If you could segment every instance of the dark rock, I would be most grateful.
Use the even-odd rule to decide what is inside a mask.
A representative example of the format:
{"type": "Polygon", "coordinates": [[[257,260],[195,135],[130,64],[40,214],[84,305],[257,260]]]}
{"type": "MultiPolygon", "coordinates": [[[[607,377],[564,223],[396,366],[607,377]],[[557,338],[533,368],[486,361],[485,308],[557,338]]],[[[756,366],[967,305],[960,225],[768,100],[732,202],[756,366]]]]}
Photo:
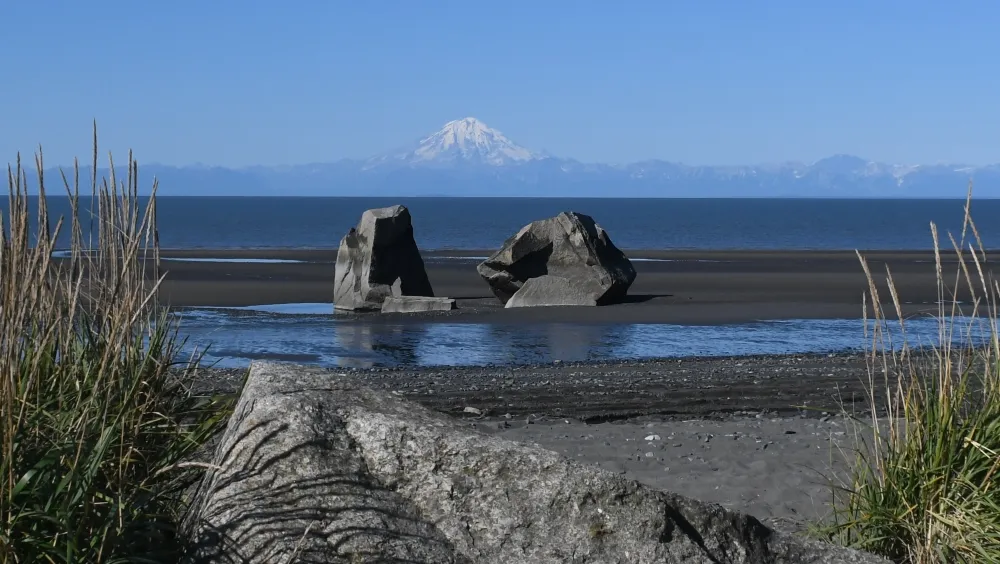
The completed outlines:
{"type": "Polygon", "coordinates": [[[529,278],[513,296],[506,303],[505,308],[545,306],[597,306],[596,296],[600,296],[604,291],[598,284],[588,280],[576,283],[564,277],[551,275],[544,275],[536,278],[529,278]]]}
{"type": "Polygon", "coordinates": [[[503,440],[461,427],[457,421],[384,392],[378,392],[321,369],[263,362],[255,363],[209,470],[198,490],[183,526],[192,547],[184,562],[255,563],[276,562],[577,563],[849,563],[882,563],[874,556],[772,531],[754,518],[649,487],[594,466],[580,464],[540,447],[503,440]]]}
{"type": "Polygon", "coordinates": [[[506,304],[527,280],[547,275],[554,275],[567,279],[582,292],[592,292],[595,303],[602,305],[619,301],[624,298],[636,275],[634,268],[624,253],[614,246],[607,234],[591,217],[573,212],[564,212],[552,218],[532,222],[504,242],[502,248],[478,266],[477,271],[490,285],[495,295],[506,304]]]}
{"type": "Polygon", "coordinates": [[[334,295],[334,305],[337,310],[379,310],[386,297],[394,295],[401,296],[422,296],[433,297],[433,291],[425,270],[423,262],[414,239],[410,213],[405,207],[397,205],[391,207],[368,210],[363,213],[357,227],[350,230],[340,243],[335,270],[334,295]]]}
{"type": "Polygon", "coordinates": [[[456,308],[456,300],[442,297],[400,296],[393,295],[386,298],[382,305],[381,313],[422,313],[440,311],[449,311],[456,308]]]}

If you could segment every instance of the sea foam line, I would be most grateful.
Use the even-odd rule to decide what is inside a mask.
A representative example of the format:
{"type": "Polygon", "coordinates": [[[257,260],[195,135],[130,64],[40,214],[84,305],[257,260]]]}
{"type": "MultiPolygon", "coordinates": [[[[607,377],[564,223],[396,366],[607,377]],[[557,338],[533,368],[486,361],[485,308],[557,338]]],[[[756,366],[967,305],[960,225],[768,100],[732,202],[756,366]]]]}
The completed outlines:
{"type": "MultiPolygon", "coordinates": [[[[324,261],[309,261],[293,259],[248,258],[195,257],[167,257],[161,256],[160,260],[164,261],[185,262],[231,263],[248,263],[267,264],[312,263],[316,264],[328,262],[324,261]]],[[[52,257],[62,259],[71,258],[73,251],[69,250],[58,250],[52,252],[52,257]]],[[[96,256],[97,252],[82,252],[82,256],[96,256]]]]}
{"type": "Polygon", "coordinates": [[[305,302],[303,303],[267,304],[244,306],[189,306],[182,309],[185,310],[216,310],[229,311],[233,310],[288,315],[333,315],[333,302],[313,303],[305,302]]]}

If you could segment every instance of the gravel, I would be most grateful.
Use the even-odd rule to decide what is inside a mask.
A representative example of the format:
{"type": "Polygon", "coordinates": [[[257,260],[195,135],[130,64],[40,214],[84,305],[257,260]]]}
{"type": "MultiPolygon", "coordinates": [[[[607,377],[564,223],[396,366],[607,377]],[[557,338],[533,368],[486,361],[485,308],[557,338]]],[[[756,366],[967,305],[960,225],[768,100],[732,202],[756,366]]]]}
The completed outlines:
{"type": "MultiPolygon", "coordinates": [[[[811,418],[828,417],[845,406],[863,412],[867,406],[865,384],[869,378],[863,354],[826,354],[680,359],[584,363],[559,362],[546,365],[410,368],[330,369],[331,377],[354,378],[373,388],[385,390],[443,412],[466,418],[503,416],[509,419],[570,418],[587,422],[612,421],[654,415],[668,419],[752,417],[761,418],[793,416],[811,418]]],[[[239,391],[247,369],[201,369],[198,374],[196,391],[229,393],[239,391]]]]}

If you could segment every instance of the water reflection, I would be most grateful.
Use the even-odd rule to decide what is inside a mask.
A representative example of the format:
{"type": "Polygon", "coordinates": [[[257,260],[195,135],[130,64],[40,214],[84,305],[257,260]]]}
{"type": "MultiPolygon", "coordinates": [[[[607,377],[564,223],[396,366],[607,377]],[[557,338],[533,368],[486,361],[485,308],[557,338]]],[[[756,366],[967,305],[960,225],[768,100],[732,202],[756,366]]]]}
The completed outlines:
{"type": "Polygon", "coordinates": [[[542,346],[548,349],[548,356],[553,360],[576,361],[589,360],[590,351],[595,351],[609,344],[605,342],[605,335],[613,333],[608,326],[586,325],[575,325],[560,324],[558,325],[549,325],[545,331],[546,339],[542,346]]]}
{"type": "MultiPolygon", "coordinates": [[[[205,360],[221,366],[242,366],[255,359],[266,358],[346,368],[368,368],[380,366],[486,365],[667,357],[828,352],[862,348],[866,344],[862,320],[796,320],[760,322],[722,326],[537,324],[533,325],[445,323],[369,323],[339,318],[307,308],[266,308],[240,309],[209,308],[181,310],[176,314],[182,317],[181,332],[188,340],[188,347],[209,347],[205,360]]],[[[910,344],[932,344],[937,342],[937,324],[933,318],[908,320],[907,334],[910,344]]]]}
{"type": "Polygon", "coordinates": [[[421,345],[429,340],[424,337],[428,330],[427,326],[415,324],[409,325],[374,325],[363,323],[335,323],[331,331],[335,344],[335,359],[333,363],[337,366],[355,368],[368,368],[387,364],[383,359],[393,359],[389,364],[403,365],[450,364],[446,362],[422,362],[421,345]]]}
{"type": "Polygon", "coordinates": [[[334,332],[334,338],[341,349],[351,351],[355,351],[355,355],[341,355],[336,357],[336,365],[341,367],[362,368],[370,368],[376,364],[376,359],[374,353],[374,339],[371,326],[367,325],[343,325],[334,332]]]}

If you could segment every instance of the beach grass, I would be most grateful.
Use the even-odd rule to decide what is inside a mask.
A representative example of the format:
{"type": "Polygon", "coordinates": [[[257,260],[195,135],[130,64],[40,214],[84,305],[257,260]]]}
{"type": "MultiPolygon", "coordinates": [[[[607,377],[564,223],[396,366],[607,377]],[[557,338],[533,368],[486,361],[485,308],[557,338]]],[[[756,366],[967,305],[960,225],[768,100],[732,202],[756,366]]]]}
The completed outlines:
{"type": "Polygon", "coordinates": [[[869,418],[855,419],[858,444],[847,478],[835,486],[835,509],[831,523],[821,529],[831,539],[906,563],[1000,562],[1000,343],[997,328],[1000,285],[987,273],[987,257],[971,216],[971,185],[961,234],[947,236],[947,244],[957,260],[956,273],[943,271],[942,246],[936,227],[931,224],[936,260],[939,334],[935,343],[907,343],[906,324],[891,273],[887,268],[889,296],[880,296],[867,261],[859,254],[870,288],[865,301],[866,328],[870,326],[868,364],[869,418]],[[898,322],[904,342],[894,344],[886,327],[898,322]],[[971,293],[972,301],[957,302],[960,289],[971,293]],[[896,321],[888,320],[887,311],[896,313],[896,321]]]}
{"type": "Polygon", "coordinates": [[[157,303],[156,184],[151,198],[139,198],[138,168],[130,152],[125,179],[117,178],[109,155],[109,178],[98,179],[97,128],[89,177],[82,182],[79,162],[55,183],[69,195],[71,216],[49,223],[42,151],[35,158],[36,175],[29,175],[19,159],[8,167],[9,209],[0,216],[0,489],[0,562],[176,562],[183,544],[176,532],[182,511],[181,493],[203,469],[190,457],[224,422],[231,398],[197,397],[189,388],[199,358],[182,354],[175,321],[157,303]],[[72,241],[68,259],[52,259],[59,232],[72,241]],[[38,198],[29,197],[29,185],[37,184],[38,198]]]}

